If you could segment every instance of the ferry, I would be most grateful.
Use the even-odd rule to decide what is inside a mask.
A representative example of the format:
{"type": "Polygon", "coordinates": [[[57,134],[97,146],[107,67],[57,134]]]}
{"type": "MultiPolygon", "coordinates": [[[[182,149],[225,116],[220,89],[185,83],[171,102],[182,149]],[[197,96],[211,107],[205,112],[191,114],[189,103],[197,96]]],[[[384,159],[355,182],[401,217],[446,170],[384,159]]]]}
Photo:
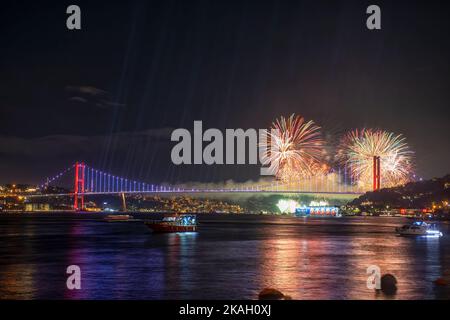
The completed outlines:
{"type": "Polygon", "coordinates": [[[196,215],[190,214],[173,214],[169,215],[165,215],[162,220],[158,221],[144,221],[145,225],[156,233],[161,233],[184,232],[196,232],[197,228],[197,220],[196,215]]]}
{"type": "Polygon", "coordinates": [[[299,217],[342,217],[342,215],[338,207],[332,206],[301,206],[303,207],[299,207],[295,208],[295,211],[294,216],[299,217]]]}
{"type": "Polygon", "coordinates": [[[433,225],[425,223],[427,222],[421,221],[416,221],[412,223],[411,224],[402,226],[403,227],[398,227],[395,229],[397,234],[407,236],[422,236],[439,237],[443,236],[442,232],[441,232],[433,225]]]}

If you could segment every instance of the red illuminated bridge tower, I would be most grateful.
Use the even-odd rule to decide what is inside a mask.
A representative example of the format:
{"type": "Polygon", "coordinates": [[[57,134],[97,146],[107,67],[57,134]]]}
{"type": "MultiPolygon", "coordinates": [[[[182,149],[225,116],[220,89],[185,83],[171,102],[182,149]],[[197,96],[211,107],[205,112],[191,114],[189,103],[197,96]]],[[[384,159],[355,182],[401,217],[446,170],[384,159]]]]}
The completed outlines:
{"type": "Polygon", "coordinates": [[[78,161],[75,165],[75,175],[74,196],[74,210],[82,210],[84,207],[84,202],[85,170],[85,164],[83,163],[78,163],[78,161]]]}
{"type": "Polygon", "coordinates": [[[380,190],[380,171],[381,173],[380,166],[380,157],[378,156],[374,156],[373,159],[373,191],[377,191],[380,190]]]}

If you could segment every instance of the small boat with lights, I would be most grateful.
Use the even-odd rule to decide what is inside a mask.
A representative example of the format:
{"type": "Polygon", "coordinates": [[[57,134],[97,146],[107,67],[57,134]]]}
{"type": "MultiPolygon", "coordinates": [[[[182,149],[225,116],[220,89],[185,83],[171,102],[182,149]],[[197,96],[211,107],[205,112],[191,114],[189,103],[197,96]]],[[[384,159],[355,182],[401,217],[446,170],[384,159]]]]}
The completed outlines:
{"type": "Polygon", "coordinates": [[[423,221],[416,221],[408,225],[405,225],[401,227],[397,227],[395,230],[399,235],[408,236],[420,236],[441,237],[443,234],[436,227],[435,225],[429,224],[423,221]]]}
{"type": "Polygon", "coordinates": [[[196,215],[190,214],[173,214],[169,215],[165,215],[162,220],[158,221],[144,221],[145,225],[156,233],[162,233],[185,232],[196,232],[197,226],[197,220],[196,215]]]}

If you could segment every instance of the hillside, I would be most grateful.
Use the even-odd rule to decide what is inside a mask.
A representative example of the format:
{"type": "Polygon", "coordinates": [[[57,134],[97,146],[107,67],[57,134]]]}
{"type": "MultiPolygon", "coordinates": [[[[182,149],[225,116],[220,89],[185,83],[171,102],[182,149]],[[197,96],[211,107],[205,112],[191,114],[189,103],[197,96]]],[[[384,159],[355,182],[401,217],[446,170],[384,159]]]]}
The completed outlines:
{"type": "Polygon", "coordinates": [[[450,194],[450,175],[447,175],[441,178],[435,178],[430,180],[411,182],[405,185],[392,188],[387,188],[374,192],[368,192],[356,199],[350,202],[349,205],[356,206],[372,206],[375,208],[380,208],[388,206],[392,208],[433,208],[437,210],[442,209],[448,209],[450,194]]]}

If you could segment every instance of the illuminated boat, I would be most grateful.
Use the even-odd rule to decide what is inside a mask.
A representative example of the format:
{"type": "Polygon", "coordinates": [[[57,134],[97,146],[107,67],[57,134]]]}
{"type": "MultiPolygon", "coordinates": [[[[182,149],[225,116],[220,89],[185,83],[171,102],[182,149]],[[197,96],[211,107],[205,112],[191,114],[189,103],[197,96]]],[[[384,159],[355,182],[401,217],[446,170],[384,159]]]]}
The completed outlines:
{"type": "Polygon", "coordinates": [[[293,214],[297,217],[342,217],[342,214],[340,212],[338,207],[330,206],[303,206],[295,208],[295,213],[293,214]]]}
{"type": "Polygon", "coordinates": [[[196,232],[197,226],[197,222],[196,215],[188,214],[173,214],[164,216],[162,220],[158,221],[146,221],[144,222],[147,227],[153,230],[153,232],[158,233],[186,232],[196,232]]]}
{"type": "Polygon", "coordinates": [[[416,221],[411,224],[402,226],[403,227],[398,227],[394,230],[400,235],[411,236],[421,236],[440,237],[443,235],[440,231],[436,229],[434,225],[427,224],[426,222],[422,221],[416,221]]]}

